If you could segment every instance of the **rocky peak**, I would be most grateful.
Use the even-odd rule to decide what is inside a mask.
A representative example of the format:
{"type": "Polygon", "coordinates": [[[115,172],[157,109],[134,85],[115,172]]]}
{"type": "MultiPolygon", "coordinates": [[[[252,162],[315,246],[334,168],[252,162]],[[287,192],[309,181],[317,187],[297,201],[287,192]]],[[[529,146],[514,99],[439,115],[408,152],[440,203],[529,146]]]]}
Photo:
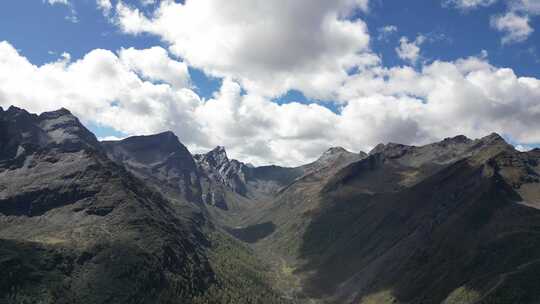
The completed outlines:
{"type": "Polygon", "coordinates": [[[120,141],[106,141],[102,143],[109,157],[118,163],[122,164],[130,171],[137,176],[161,189],[167,195],[172,194],[173,196],[179,194],[191,202],[200,202],[201,198],[201,192],[197,169],[194,159],[188,150],[179,140],[173,132],[168,131],[159,134],[143,136],[138,136],[130,137],[120,141]]]}
{"type": "Polygon", "coordinates": [[[43,119],[53,119],[58,118],[64,116],[68,116],[71,118],[75,118],[71,112],[67,109],[62,107],[62,108],[59,109],[54,111],[44,112],[40,115],[39,116],[43,119]]]}
{"type": "Polygon", "coordinates": [[[26,110],[19,108],[15,106],[11,105],[8,109],[4,111],[2,108],[0,108],[1,111],[4,112],[5,112],[6,115],[10,115],[12,116],[24,114],[30,115],[26,110]]]}
{"type": "Polygon", "coordinates": [[[509,144],[505,141],[503,137],[496,133],[491,133],[490,135],[474,140],[472,145],[471,150],[478,150],[476,151],[485,150],[514,150],[513,146],[509,144]]]}
{"type": "Polygon", "coordinates": [[[144,164],[159,163],[164,161],[174,154],[183,155],[189,159],[193,159],[186,147],[182,144],[174,133],[170,131],[152,135],[130,137],[120,141],[115,141],[103,142],[104,146],[117,157],[118,154],[144,164]]]}
{"type": "Polygon", "coordinates": [[[2,124],[2,132],[0,141],[4,147],[2,150],[3,157],[11,157],[24,155],[24,151],[33,150],[38,147],[50,146],[65,152],[76,151],[83,149],[101,150],[100,146],[95,136],[81,124],[79,120],[66,109],[62,109],[55,111],[45,112],[40,115],[31,114],[24,110],[11,105],[7,111],[0,111],[0,124],[2,124]]]}
{"type": "Polygon", "coordinates": [[[205,154],[197,155],[196,154],[196,159],[200,160],[206,163],[210,166],[216,168],[229,163],[229,161],[225,148],[222,146],[218,146],[213,149],[205,154]]]}
{"type": "MultiPolygon", "coordinates": [[[[319,164],[321,166],[331,165],[333,164],[340,159],[343,158],[343,159],[354,158],[358,155],[354,153],[349,151],[342,147],[331,147],[322,154],[315,163],[319,164]]],[[[363,153],[361,151],[360,155],[363,153]]]]}
{"type": "Polygon", "coordinates": [[[38,115],[32,114],[31,114],[25,110],[17,107],[15,106],[10,106],[7,110],[3,111],[4,110],[0,109],[0,117],[4,120],[8,120],[12,123],[16,123],[19,127],[23,127],[27,126],[32,123],[32,121],[36,119],[38,115]]]}
{"type": "Polygon", "coordinates": [[[94,134],[92,133],[81,124],[78,118],[73,115],[70,111],[64,108],[58,110],[49,112],[45,112],[38,116],[37,121],[39,125],[48,135],[51,142],[69,149],[74,149],[86,147],[90,147],[98,150],[100,146],[98,141],[94,134]]]}
{"type": "Polygon", "coordinates": [[[509,144],[505,141],[503,137],[496,133],[491,133],[491,134],[480,139],[479,142],[483,143],[485,145],[499,145],[508,146],[509,144]]]}
{"type": "Polygon", "coordinates": [[[459,136],[445,138],[444,140],[438,143],[441,145],[462,144],[470,143],[474,140],[472,140],[467,137],[463,135],[457,135],[459,136]]]}
{"type": "Polygon", "coordinates": [[[325,155],[332,155],[342,153],[352,153],[341,147],[331,147],[322,154],[325,155]]]}
{"type": "Polygon", "coordinates": [[[198,154],[194,156],[196,162],[200,172],[203,177],[203,201],[208,204],[217,206],[224,209],[228,208],[225,199],[224,189],[228,189],[243,196],[247,195],[247,181],[250,168],[244,164],[236,160],[229,160],[224,146],[219,146],[204,154],[198,154]]]}
{"type": "Polygon", "coordinates": [[[358,153],[354,153],[347,150],[342,147],[331,147],[320,156],[315,162],[305,165],[301,167],[304,173],[304,177],[320,177],[325,176],[331,172],[338,170],[347,165],[354,162],[364,158],[368,155],[363,152],[358,153]]]}
{"type": "Polygon", "coordinates": [[[369,152],[369,155],[373,155],[379,153],[384,154],[385,157],[390,158],[398,158],[406,154],[412,149],[415,147],[396,143],[389,143],[387,144],[380,144],[378,145],[373,149],[369,152]]]}

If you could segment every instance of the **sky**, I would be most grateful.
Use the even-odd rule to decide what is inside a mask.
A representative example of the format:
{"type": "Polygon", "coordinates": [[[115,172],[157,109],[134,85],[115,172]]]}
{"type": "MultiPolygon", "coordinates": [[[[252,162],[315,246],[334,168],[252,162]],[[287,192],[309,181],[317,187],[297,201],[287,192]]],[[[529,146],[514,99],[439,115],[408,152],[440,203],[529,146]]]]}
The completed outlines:
{"type": "Polygon", "coordinates": [[[230,157],[258,165],[273,164],[292,166],[312,161],[331,146],[341,146],[351,151],[368,151],[379,143],[395,142],[419,145],[462,134],[475,139],[496,131],[521,150],[539,147],[540,138],[540,0],[419,0],[401,1],[379,0],[187,0],[183,1],[161,0],[11,0],[0,3],[0,104],[4,108],[14,105],[38,113],[66,107],[101,139],[116,139],[171,130],[194,153],[204,152],[218,145],[225,146],[230,157]]]}

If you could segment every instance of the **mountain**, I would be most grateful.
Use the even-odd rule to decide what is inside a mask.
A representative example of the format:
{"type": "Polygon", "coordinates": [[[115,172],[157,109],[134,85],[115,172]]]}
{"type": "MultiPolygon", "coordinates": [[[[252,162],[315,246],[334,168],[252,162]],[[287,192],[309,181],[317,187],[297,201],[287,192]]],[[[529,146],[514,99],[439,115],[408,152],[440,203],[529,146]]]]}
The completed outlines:
{"type": "Polygon", "coordinates": [[[67,109],[35,115],[14,107],[5,110],[0,107],[0,263],[5,275],[0,277],[0,303],[324,303],[443,303],[447,304],[538,303],[540,268],[540,149],[520,153],[495,133],[479,139],[470,139],[461,135],[423,146],[413,146],[396,143],[379,144],[369,153],[352,153],[340,147],[331,147],[312,163],[293,168],[274,166],[255,167],[229,158],[223,146],[202,154],[192,155],[172,132],[100,142],[67,109]]]}
{"type": "MultiPolygon", "coordinates": [[[[534,303],[540,298],[533,285],[539,273],[539,210],[528,207],[537,205],[539,184],[538,152],[520,153],[495,133],[478,140],[470,140],[461,136],[421,147],[393,144],[381,145],[369,153],[369,157],[349,165],[330,178],[319,192],[312,186],[303,191],[302,196],[311,200],[310,209],[303,212],[305,232],[286,242],[277,241],[283,251],[292,248],[293,265],[298,276],[303,279],[302,289],[305,296],[337,303],[534,303]]],[[[291,200],[291,193],[284,193],[280,200],[291,200]]]]}
{"type": "Polygon", "coordinates": [[[137,177],[160,190],[171,200],[185,199],[189,202],[198,203],[202,203],[201,196],[202,191],[197,167],[193,157],[187,149],[172,132],[166,132],[148,136],[135,136],[119,141],[106,141],[101,143],[106,151],[109,158],[124,166],[137,177]]]}
{"type": "Polygon", "coordinates": [[[219,146],[205,154],[198,154],[194,156],[196,162],[201,176],[202,192],[202,200],[208,204],[219,208],[223,210],[235,209],[240,210],[248,208],[252,205],[249,201],[258,201],[266,199],[281,189],[286,186],[303,173],[303,170],[298,168],[288,168],[276,166],[255,167],[238,161],[229,159],[224,147],[219,146]]]}
{"type": "Polygon", "coordinates": [[[199,154],[194,156],[199,170],[202,176],[202,200],[207,204],[226,210],[230,209],[230,203],[227,203],[227,190],[244,197],[247,193],[246,177],[249,167],[235,160],[229,160],[224,147],[219,146],[205,154],[199,154]]]}
{"type": "MultiPolygon", "coordinates": [[[[150,149],[136,140],[126,140],[114,147],[105,149],[89,131],[66,109],[35,115],[11,106],[7,111],[0,109],[0,261],[3,273],[0,279],[0,303],[207,303],[221,299],[235,299],[241,302],[248,296],[254,303],[270,302],[274,303],[283,302],[263,283],[264,267],[250,253],[249,249],[209,226],[204,215],[195,211],[183,215],[185,210],[154,189],[154,181],[171,173],[171,182],[177,181],[175,174],[182,178],[185,170],[176,171],[171,165],[170,171],[160,171],[147,183],[143,182],[153,164],[159,163],[153,169],[184,161],[178,143],[171,134],[161,134],[153,143],[164,143],[150,149]],[[115,157],[122,158],[128,170],[108,158],[106,152],[110,148],[115,157]]],[[[179,192],[186,191],[181,183],[179,192]]]]}
{"type": "Polygon", "coordinates": [[[0,111],[0,144],[3,148],[0,160],[0,259],[4,273],[0,282],[0,293],[3,302],[18,303],[38,298],[44,303],[81,303],[128,302],[135,298],[141,303],[153,303],[157,299],[180,296],[196,296],[216,279],[203,252],[206,239],[193,223],[179,221],[168,201],[108,159],[96,138],[72,115],[65,109],[36,116],[11,106],[7,111],[0,111]]]}
{"type": "Polygon", "coordinates": [[[320,156],[317,160],[312,163],[305,165],[301,167],[305,173],[315,173],[322,170],[332,170],[339,169],[348,164],[361,159],[365,158],[367,154],[363,152],[357,153],[352,153],[341,147],[331,147],[320,156]]]}

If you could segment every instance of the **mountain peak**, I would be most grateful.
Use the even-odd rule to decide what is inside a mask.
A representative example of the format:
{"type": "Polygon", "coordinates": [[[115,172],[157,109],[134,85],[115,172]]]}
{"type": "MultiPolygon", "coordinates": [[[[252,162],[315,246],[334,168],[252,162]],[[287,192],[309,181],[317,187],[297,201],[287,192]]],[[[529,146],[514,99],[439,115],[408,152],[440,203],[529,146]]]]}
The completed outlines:
{"type": "Polygon", "coordinates": [[[331,147],[322,154],[325,155],[333,155],[343,153],[352,153],[350,152],[344,148],[339,146],[336,147],[331,147]]]}
{"type": "Polygon", "coordinates": [[[482,146],[499,147],[506,147],[504,148],[511,146],[511,145],[507,143],[503,137],[496,133],[491,133],[491,134],[481,138],[476,141],[482,146]]]}
{"type": "Polygon", "coordinates": [[[215,148],[208,152],[208,153],[215,154],[226,154],[226,150],[224,146],[216,146],[215,148]]]}
{"type": "Polygon", "coordinates": [[[163,132],[152,135],[150,136],[153,136],[161,140],[173,142],[180,142],[178,138],[174,132],[170,131],[166,131],[164,132],[163,132]]]}
{"type": "Polygon", "coordinates": [[[217,146],[215,148],[203,155],[203,158],[207,160],[208,162],[214,166],[225,163],[228,163],[229,161],[226,151],[224,146],[217,146]]]}
{"type": "Polygon", "coordinates": [[[483,141],[488,142],[502,142],[506,143],[506,142],[502,136],[497,133],[494,132],[480,139],[483,141]]]}
{"type": "Polygon", "coordinates": [[[464,135],[458,135],[454,137],[450,137],[443,139],[444,140],[440,143],[467,143],[473,141],[464,135]]]}
{"type": "Polygon", "coordinates": [[[62,107],[62,108],[52,111],[44,112],[39,116],[42,117],[59,117],[68,115],[72,115],[72,113],[67,109],[62,107]]]}
{"type": "Polygon", "coordinates": [[[161,133],[143,136],[135,136],[124,139],[120,141],[121,145],[132,151],[153,151],[157,154],[153,157],[145,156],[144,158],[152,159],[153,162],[163,158],[167,155],[180,151],[187,150],[185,148],[174,133],[170,131],[166,131],[161,133]]]}
{"type": "Polygon", "coordinates": [[[29,118],[36,115],[31,114],[25,110],[12,105],[6,110],[4,112],[3,110],[1,111],[0,112],[5,114],[9,117],[21,117],[21,115],[27,116],[29,118]]]}
{"type": "Polygon", "coordinates": [[[26,112],[26,110],[19,108],[13,105],[12,105],[5,111],[10,112],[26,112]]]}
{"type": "Polygon", "coordinates": [[[391,142],[387,144],[379,144],[369,152],[369,155],[378,154],[376,153],[381,153],[385,154],[386,157],[393,158],[397,158],[402,156],[414,147],[410,146],[391,142]]]}
{"type": "Polygon", "coordinates": [[[37,117],[38,124],[48,135],[53,142],[57,144],[61,144],[65,147],[71,149],[77,149],[81,147],[81,143],[84,146],[89,146],[99,150],[99,144],[97,139],[93,133],[92,133],[82,125],[78,118],[73,115],[70,111],[64,108],[54,111],[44,112],[37,117]]]}

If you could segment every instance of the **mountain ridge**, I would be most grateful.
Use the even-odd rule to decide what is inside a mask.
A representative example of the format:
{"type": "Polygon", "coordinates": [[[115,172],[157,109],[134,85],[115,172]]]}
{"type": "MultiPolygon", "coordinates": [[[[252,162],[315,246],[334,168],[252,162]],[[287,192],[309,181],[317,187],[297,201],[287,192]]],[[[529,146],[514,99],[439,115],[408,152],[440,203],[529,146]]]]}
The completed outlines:
{"type": "Polygon", "coordinates": [[[228,157],[224,147],[219,146],[204,154],[192,155],[173,132],[131,137],[118,141],[99,141],[66,109],[36,115],[15,107],[0,111],[0,263],[10,274],[0,279],[0,302],[17,303],[40,298],[46,303],[138,303],[372,303],[536,303],[540,298],[534,283],[540,275],[540,237],[540,149],[520,153],[496,132],[475,140],[460,135],[422,146],[414,146],[392,143],[378,145],[368,153],[352,153],[341,147],[330,147],[314,162],[293,168],[270,166],[254,167],[228,157]]]}

